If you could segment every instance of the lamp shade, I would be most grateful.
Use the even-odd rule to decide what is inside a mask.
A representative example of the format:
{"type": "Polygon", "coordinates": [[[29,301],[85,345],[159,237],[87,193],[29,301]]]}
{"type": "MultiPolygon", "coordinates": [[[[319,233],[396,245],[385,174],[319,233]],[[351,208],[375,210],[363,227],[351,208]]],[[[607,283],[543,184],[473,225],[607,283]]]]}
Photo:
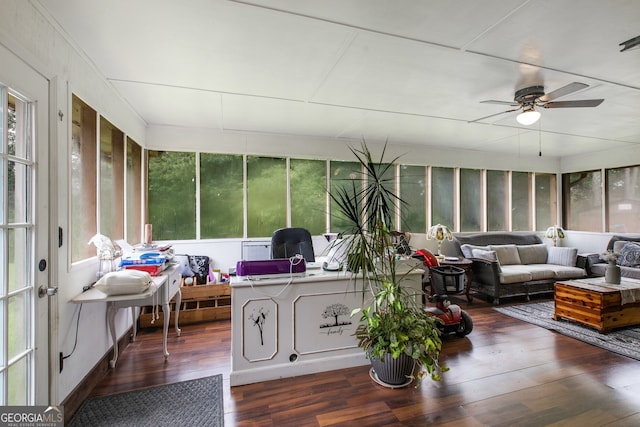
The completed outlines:
{"type": "Polygon", "coordinates": [[[534,123],[540,119],[541,113],[536,111],[532,108],[530,108],[517,115],[516,119],[520,124],[525,125],[530,125],[534,123]]]}
{"type": "Polygon", "coordinates": [[[453,238],[451,231],[445,226],[441,224],[437,224],[429,228],[426,236],[428,240],[437,240],[438,244],[438,258],[443,259],[445,258],[441,251],[441,245],[443,240],[447,240],[451,241],[453,238]]]}
{"type": "Polygon", "coordinates": [[[565,237],[565,233],[562,227],[558,226],[559,225],[555,225],[548,228],[545,233],[545,237],[551,239],[552,239],[554,246],[558,245],[557,244],[557,240],[559,239],[563,239],[565,237]]]}
{"type": "Polygon", "coordinates": [[[564,238],[565,236],[563,228],[557,225],[555,225],[548,228],[545,234],[545,237],[548,238],[553,239],[564,238]]]}
{"type": "Polygon", "coordinates": [[[450,241],[453,240],[452,232],[447,228],[449,227],[439,224],[430,227],[427,233],[427,239],[432,240],[444,241],[445,239],[450,241]]]}

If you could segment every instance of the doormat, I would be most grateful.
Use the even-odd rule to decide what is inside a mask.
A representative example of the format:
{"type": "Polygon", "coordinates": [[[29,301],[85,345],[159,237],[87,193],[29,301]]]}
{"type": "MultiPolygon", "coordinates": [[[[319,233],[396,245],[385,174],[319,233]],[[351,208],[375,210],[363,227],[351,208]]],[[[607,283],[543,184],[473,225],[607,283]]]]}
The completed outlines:
{"type": "Polygon", "coordinates": [[[222,381],[222,374],[203,378],[117,394],[90,398],[84,402],[70,421],[69,426],[89,426],[93,427],[102,426],[134,427],[153,426],[207,426],[222,427],[224,423],[224,415],[222,381]]]}

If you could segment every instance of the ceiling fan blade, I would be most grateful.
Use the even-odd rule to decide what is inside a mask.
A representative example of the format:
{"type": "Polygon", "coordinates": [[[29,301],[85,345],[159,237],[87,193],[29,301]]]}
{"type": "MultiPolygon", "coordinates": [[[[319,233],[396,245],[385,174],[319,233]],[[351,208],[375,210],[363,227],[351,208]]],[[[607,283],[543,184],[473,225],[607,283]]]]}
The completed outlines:
{"type": "Polygon", "coordinates": [[[470,121],[466,122],[469,123],[473,123],[477,122],[496,116],[511,112],[517,111],[521,109],[522,108],[515,108],[517,109],[513,109],[505,111],[504,111],[487,116],[470,121]]]}
{"type": "Polygon", "coordinates": [[[486,101],[482,101],[479,103],[490,104],[507,105],[517,107],[515,106],[519,106],[519,103],[512,101],[508,101],[490,100],[484,100],[486,101]]]}
{"type": "Polygon", "coordinates": [[[601,104],[605,99],[592,99],[590,100],[584,100],[566,101],[550,102],[541,106],[547,108],[563,108],[586,107],[595,107],[601,104]]]}
{"type": "Polygon", "coordinates": [[[589,85],[582,83],[574,82],[567,85],[557,89],[540,97],[539,101],[543,102],[547,102],[552,100],[569,94],[585,88],[589,87],[589,85]]]}

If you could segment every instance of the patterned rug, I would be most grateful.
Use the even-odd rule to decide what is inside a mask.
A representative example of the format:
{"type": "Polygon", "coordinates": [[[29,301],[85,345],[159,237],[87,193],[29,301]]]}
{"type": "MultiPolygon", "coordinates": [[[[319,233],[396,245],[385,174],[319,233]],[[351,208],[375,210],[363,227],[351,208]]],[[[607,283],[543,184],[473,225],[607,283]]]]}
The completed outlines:
{"type": "Polygon", "coordinates": [[[222,381],[222,374],[209,377],[129,392],[101,397],[90,398],[84,402],[70,421],[69,426],[116,426],[120,427],[127,426],[141,427],[146,426],[193,426],[222,427],[224,423],[224,415],[222,381]]]}
{"type": "Polygon", "coordinates": [[[553,320],[554,301],[536,303],[518,305],[506,307],[495,307],[494,310],[504,314],[562,334],[636,360],[640,360],[640,327],[631,327],[616,329],[606,334],[600,334],[596,330],[568,320],[553,320]]]}

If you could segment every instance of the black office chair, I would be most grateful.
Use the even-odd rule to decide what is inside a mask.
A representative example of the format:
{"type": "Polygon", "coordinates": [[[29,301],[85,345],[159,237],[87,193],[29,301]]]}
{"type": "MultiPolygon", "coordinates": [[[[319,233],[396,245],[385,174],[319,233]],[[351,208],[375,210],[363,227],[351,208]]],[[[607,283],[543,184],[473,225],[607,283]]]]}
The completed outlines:
{"type": "Polygon", "coordinates": [[[293,227],[295,228],[284,228],[276,230],[272,235],[271,244],[271,256],[273,259],[280,258],[289,258],[298,254],[302,255],[307,263],[315,262],[315,258],[311,234],[307,229],[293,227]]]}

